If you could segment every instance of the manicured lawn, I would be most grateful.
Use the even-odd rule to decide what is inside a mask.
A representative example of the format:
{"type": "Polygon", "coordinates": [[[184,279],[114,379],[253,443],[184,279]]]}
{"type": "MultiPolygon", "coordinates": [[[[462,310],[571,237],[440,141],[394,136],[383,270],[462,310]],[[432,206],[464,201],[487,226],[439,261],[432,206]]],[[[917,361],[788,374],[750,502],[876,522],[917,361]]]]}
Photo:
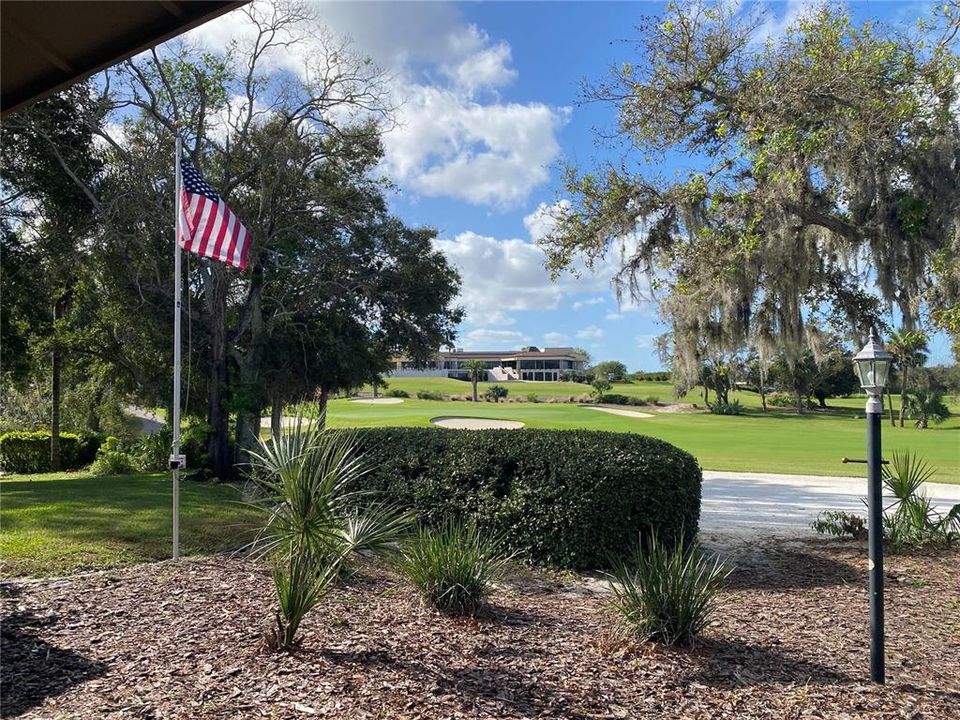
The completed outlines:
{"type": "MultiPolygon", "coordinates": [[[[495,384],[499,384],[507,388],[512,396],[524,397],[533,392],[540,398],[548,398],[552,397],[565,398],[572,396],[588,395],[592,389],[588,384],[568,382],[528,382],[517,381],[506,383],[478,382],[478,392],[482,395],[485,389],[495,384]]],[[[450,395],[471,395],[472,387],[470,382],[456,379],[427,377],[423,378],[388,378],[388,390],[402,390],[408,392],[412,398],[420,390],[450,395]]],[[[609,392],[642,398],[655,397],[662,402],[674,402],[673,387],[669,382],[638,382],[626,384],[616,384],[609,392]]],[[[683,402],[696,402],[700,400],[698,392],[691,392],[683,402]]],[[[372,390],[368,385],[365,390],[372,390]]]]}
{"type": "MultiPolygon", "coordinates": [[[[533,428],[586,429],[640,433],[664,439],[694,454],[705,469],[823,475],[863,476],[865,466],[840,463],[842,457],[860,458],[864,456],[865,436],[864,421],[854,416],[862,410],[862,399],[852,398],[841,401],[848,407],[829,414],[809,413],[799,416],[791,412],[773,411],[766,414],[751,411],[741,416],[715,416],[705,413],[657,413],[651,418],[635,418],[612,415],[569,404],[527,403],[486,403],[426,401],[411,399],[395,405],[372,405],[336,399],[330,403],[328,417],[331,427],[410,426],[430,426],[430,418],[453,415],[518,420],[533,428]]],[[[884,453],[888,457],[893,450],[913,450],[937,468],[936,481],[960,483],[960,417],[953,417],[942,425],[923,430],[883,426],[884,453]]],[[[738,393],[745,405],[753,406],[753,394],[738,393]]],[[[653,408],[641,407],[632,409],[653,413],[653,408]]]]}
{"type": "MultiPolygon", "coordinates": [[[[169,475],[147,474],[106,477],[93,477],[82,473],[3,477],[0,481],[0,558],[3,576],[49,575],[96,567],[111,566],[167,558],[171,555],[171,484],[169,475]]],[[[252,537],[252,511],[241,504],[239,492],[234,486],[181,482],[181,552],[186,555],[204,554],[238,546],[252,537]]]]}

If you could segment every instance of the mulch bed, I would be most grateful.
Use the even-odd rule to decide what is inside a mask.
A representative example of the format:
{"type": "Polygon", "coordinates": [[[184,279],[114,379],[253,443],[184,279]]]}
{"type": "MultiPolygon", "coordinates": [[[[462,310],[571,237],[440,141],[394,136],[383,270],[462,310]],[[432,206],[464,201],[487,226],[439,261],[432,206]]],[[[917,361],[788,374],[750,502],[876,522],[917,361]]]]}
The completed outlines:
{"type": "Polygon", "coordinates": [[[122,570],[5,587],[2,635],[2,716],[32,718],[523,718],[960,718],[960,554],[887,558],[887,687],[867,683],[868,637],[864,549],[859,543],[776,543],[742,550],[717,619],[694,650],[667,649],[621,639],[599,586],[574,577],[537,575],[510,582],[493,596],[490,614],[478,619],[454,619],[426,610],[402,581],[385,569],[365,567],[304,622],[301,648],[293,653],[268,652],[261,642],[274,602],[265,568],[248,560],[222,558],[142,565],[122,570]]]}

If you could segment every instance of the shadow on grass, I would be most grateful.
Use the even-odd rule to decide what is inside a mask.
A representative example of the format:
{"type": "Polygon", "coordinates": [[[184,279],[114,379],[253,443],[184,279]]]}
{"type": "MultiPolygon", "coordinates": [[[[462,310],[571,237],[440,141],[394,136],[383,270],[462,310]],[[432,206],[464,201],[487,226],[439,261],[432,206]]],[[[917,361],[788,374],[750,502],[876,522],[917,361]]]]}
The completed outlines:
{"type": "Polygon", "coordinates": [[[52,646],[40,637],[38,631],[42,628],[56,623],[56,618],[40,618],[28,613],[17,613],[3,618],[0,633],[0,653],[4,661],[0,665],[0,695],[4,699],[0,708],[0,718],[16,717],[41,704],[48,698],[57,696],[69,689],[104,674],[108,666],[69,650],[52,646]]]}

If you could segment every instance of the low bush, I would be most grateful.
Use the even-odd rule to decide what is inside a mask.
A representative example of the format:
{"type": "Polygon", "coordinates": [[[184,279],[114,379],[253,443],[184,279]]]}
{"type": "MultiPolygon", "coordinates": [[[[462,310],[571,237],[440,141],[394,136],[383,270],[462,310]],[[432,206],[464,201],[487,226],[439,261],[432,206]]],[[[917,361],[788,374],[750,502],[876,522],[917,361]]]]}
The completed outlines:
{"type": "Polygon", "coordinates": [[[125,474],[133,472],[137,469],[134,456],[126,450],[121,441],[116,436],[108,436],[97,452],[97,457],[89,469],[92,474],[100,476],[125,474]]]}
{"type": "MultiPolygon", "coordinates": [[[[0,468],[6,472],[28,474],[48,472],[51,470],[50,461],[50,451],[51,433],[48,429],[33,432],[19,431],[10,431],[0,436],[0,468]]],[[[79,435],[71,433],[60,433],[60,459],[62,469],[75,469],[80,467],[81,448],[79,435]]]]}
{"type": "Polygon", "coordinates": [[[424,390],[418,390],[416,394],[416,398],[423,400],[430,400],[441,401],[445,399],[444,395],[436,392],[424,390]]]}
{"type": "Polygon", "coordinates": [[[736,399],[730,402],[713,402],[709,407],[711,413],[716,415],[733,416],[742,415],[742,407],[739,401],[736,399]]]}
{"type": "Polygon", "coordinates": [[[630,561],[620,561],[615,564],[611,584],[614,595],[613,605],[627,625],[630,632],[644,639],[670,645],[689,645],[707,624],[716,606],[717,599],[731,570],[725,567],[718,557],[710,558],[702,554],[698,546],[666,543],[653,534],[637,549],[630,561]]]}
{"type": "Polygon", "coordinates": [[[501,553],[499,539],[480,531],[475,524],[449,519],[435,528],[421,527],[417,535],[405,544],[397,560],[398,567],[420,592],[426,601],[441,611],[456,614],[476,614],[489,591],[490,585],[503,568],[506,558],[501,553]]]}
{"type": "Polygon", "coordinates": [[[165,425],[151,435],[143,435],[136,442],[131,450],[132,460],[139,470],[146,471],[161,471],[169,468],[169,457],[172,451],[172,427],[165,425]]]}
{"type": "MultiPolygon", "coordinates": [[[[890,464],[883,467],[883,483],[888,494],[893,496],[894,500],[882,509],[883,531],[887,547],[893,552],[930,545],[950,545],[960,540],[960,505],[955,505],[947,515],[941,515],[922,491],[922,484],[935,474],[935,470],[918,457],[907,451],[902,453],[894,452],[890,464]]],[[[824,511],[810,526],[819,533],[840,536],[863,537],[867,535],[867,521],[861,516],[843,512],[824,511]]]]}
{"type": "Polygon", "coordinates": [[[596,396],[596,402],[603,404],[632,405],[639,403],[634,398],[621,394],[611,393],[607,393],[596,396]]]}
{"type": "Polygon", "coordinates": [[[484,399],[489,402],[499,402],[503,399],[507,398],[509,392],[507,388],[499,385],[493,385],[485,390],[484,395],[484,399]]]}
{"type": "Polygon", "coordinates": [[[823,511],[818,516],[816,520],[811,523],[811,527],[818,533],[838,537],[849,536],[856,539],[866,537],[867,533],[866,521],[862,516],[841,511],[823,511]]]}
{"type": "MultiPolygon", "coordinates": [[[[796,409],[797,405],[797,401],[794,395],[783,393],[774,393],[766,396],[766,402],[768,406],[796,409]]],[[[817,408],[817,404],[809,398],[804,398],[801,402],[803,408],[810,410],[817,408]]]]}
{"type": "Polygon", "coordinates": [[[400,398],[409,398],[410,396],[408,392],[404,390],[400,389],[389,389],[383,394],[387,397],[400,398]]]}
{"type": "Polygon", "coordinates": [[[78,467],[83,467],[92,463],[96,458],[97,453],[104,439],[100,433],[89,431],[82,431],[78,433],[79,442],[78,446],[77,463],[78,467]]]}
{"type": "Polygon", "coordinates": [[[487,430],[466,432],[429,428],[368,428],[354,431],[361,449],[368,449],[372,470],[357,480],[354,490],[371,490],[383,493],[383,498],[415,513],[423,523],[434,527],[452,517],[475,521],[481,531],[504,537],[504,551],[550,566],[597,568],[631,547],[638,533],[655,531],[662,537],[674,538],[683,530],[688,540],[695,537],[700,510],[701,472],[695,457],[663,441],[635,434],[572,430],[487,430]]]}
{"type": "Polygon", "coordinates": [[[540,402],[540,398],[535,392],[531,392],[526,395],[527,401],[531,403],[536,403],[540,402]]]}

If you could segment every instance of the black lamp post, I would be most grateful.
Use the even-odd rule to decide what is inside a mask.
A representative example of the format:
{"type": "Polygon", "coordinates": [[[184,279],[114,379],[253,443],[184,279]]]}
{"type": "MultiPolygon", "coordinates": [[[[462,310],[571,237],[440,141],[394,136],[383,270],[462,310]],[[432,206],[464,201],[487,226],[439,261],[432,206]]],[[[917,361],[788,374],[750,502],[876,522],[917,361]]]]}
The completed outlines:
{"type": "Polygon", "coordinates": [[[883,347],[871,330],[869,341],[853,359],[862,387],[867,394],[866,410],[867,432],[869,578],[871,639],[870,662],[871,680],[882,685],[884,681],[883,539],[882,512],[881,437],[882,396],[893,357],[883,347]]]}

